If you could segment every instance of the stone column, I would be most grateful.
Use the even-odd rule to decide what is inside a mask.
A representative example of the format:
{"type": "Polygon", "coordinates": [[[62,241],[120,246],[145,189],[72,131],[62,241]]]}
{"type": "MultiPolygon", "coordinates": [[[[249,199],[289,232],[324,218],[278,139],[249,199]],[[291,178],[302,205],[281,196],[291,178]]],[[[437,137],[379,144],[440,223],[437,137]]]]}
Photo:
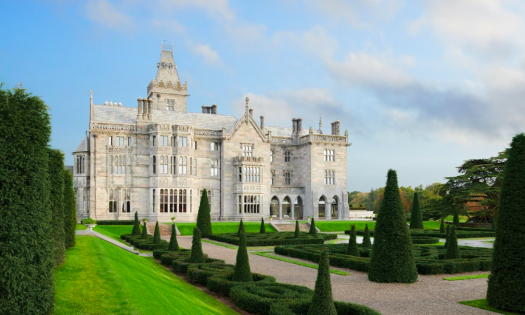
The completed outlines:
{"type": "Polygon", "coordinates": [[[147,118],[147,99],[145,98],[143,99],[142,100],[142,118],[145,119],[147,118]]]}
{"type": "Polygon", "coordinates": [[[138,112],[137,119],[141,119],[142,117],[142,99],[140,96],[137,100],[138,104],[138,112]]]}
{"type": "Polygon", "coordinates": [[[152,108],[153,99],[150,98],[147,100],[148,104],[148,110],[147,112],[148,116],[148,120],[151,120],[152,108]]]}
{"type": "Polygon", "coordinates": [[[279,220],[282,220],[282,201],[279,201],[279,209],[278,213],[279,212],[278,216],[279,220]]]}
{"type": "Polygon", "coordinates": [[[293,220],[295,220],[294,211],[295,213],[294,209],[294,205],[295,206],[293,202],[293,198],[290,198],[290,205],[291,209],[290,218],[293,220]]]}

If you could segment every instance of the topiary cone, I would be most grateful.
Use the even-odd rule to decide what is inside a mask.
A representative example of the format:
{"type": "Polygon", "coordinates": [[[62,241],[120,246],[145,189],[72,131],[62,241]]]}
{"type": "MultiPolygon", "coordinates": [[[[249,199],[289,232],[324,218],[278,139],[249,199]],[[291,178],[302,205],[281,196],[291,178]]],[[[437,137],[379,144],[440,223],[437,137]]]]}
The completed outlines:
{"type": "Polygon", "coordinates": [[[371,248],[372,244],[371,245],[370,233],[369,229],[367,224],[366,223],[365,227],[363,239],[362,243],[362,247],[365,248],[371,248]]]}
{"type": "Polygon", "coordinates": [[[241,218],[237,234],[238,236],[239,238],[241,233],[241,232],[245,232],[243,221],[241,218]]]}
{"type": "Polygon", "coordinates": [[[156,244],[160,244],[161,240],[159,225],[158,221],[157,220],[154,233],[153,242],[151,243],[156,244]]]}
{"type": "Polygon", "coordinates": [[[134,223],[132,231],[131,235],[141,235],[140,226],[140,224],[138,218],[138,213],[136,210],[135,215],[134,223]]]}
{"type": "Polygon", "coordinates": [[[357,241],[356,230],[355,225],[352,225],[350,233],[349,244],[348,242],[347,253],[348,255],[353,256],[359,257],[359,252],[357,246],[357,241]]]}
{"type": "Polygon", "coordinates": [[[199,207],[196,225],[199,229],[203,237],[206,237],[213,234],[212,231],[211,218],[210,207],[206,189],[203,189],[199,207]]]}
{"type": "Polygon", "coordinates": [[[177,239],[175,224],[172,224],[172,228],[171,233],[170,240],[168,248],[169,251],[179,251],[179,247],[177,239]]]}
{"type": "Polygon", "coordinates": [[[321,252],[317,276],[314,293],[310,307],[307,314],[310,315],[337,315],[337,312],[334,303],[333,299],[331,282],[329,268],[329,264],[328,249],[324,247],[321,252]]]}
{"type": "Polygon", "coordinates": [[[449,240],[451,226],[449,225],[447,225],[446,231],[445,242],[444,247],[447,248],[449,240]]]}
{"type": "Polygon", "coordinates": [[[419,196],[417,192],[415,192],[413,201],[412,205],[411,216],[410,225],[410,229],[424,229],[421,212],[419,200],[419,196]]]}
{"type": "Polygon", "coordinates": [[[265,227],[264,218],[261,218],[261,220],[260,233],[266,233],[265,227]]]}
{"type": "Polygon", "coordinates": [[[503,310],[520,313],[525,313],[525,301],[524,297],[525,287],[525,219],[523,208],[525,201],[525,133],[514,136],[511,146],[507,151],[508,157],[503,174],[503,179],[501,187],[500,203],[496,221],[496,238],[494,244],[492,267],[488,282],[487,301],[490,306],[503,310]]]}
{"type": "Polygon", "coordinates": [[[249,282],[253,281],[252,275],[251,273],[248,255],[246,244],[246,239],[244,230],[240,231],[239,240],[239,245],[236,258],[236,262],[234,272],[232,277],[232,281],[249,282]]]}
{"type": "Polygon", "coordinates": [[[141,236],[141,239],[147,239],[148,233],[147,234],[147,229],[146,222],[144,222],[141,236]]]}
{"type": "Polygon", "coordinates": [[[296,238],[300,238],[300,233],[299,224],[298,220],[296,220],[295,229],[294,237],[296,238]]]}
{"type": "Polygon", "coordinates": [[[201,239],[201,233],[199,228],[195,227],[194,229],[192,242],[192,246],[190,254],[189,262],[192,263],[203,263],[205,262],[205,258],[203,253],[201,239]]]}
{"type": "Polygon", "coordinates": [[[453,223],[453,224],[455,228],[460,228],[459,214],[458,213],[457,208],[454,212],[453,223]]]}
{"type": "Polygon", "coordinates": [[[444,259],[460,259],[461,257],[457,241],[457,239],[454,226],[450,228],[449,236],[447,244],[447,250],[444,259]]]}
{"type": "Polygon", "coordinates": [[[387,282],[410,283],[417,281],[418,276],[412,249],[412,241],[407,226],[400,194],[397,182],[397,176],[395,170],[389,170],[383,199],[378,213],[374,236],[374,240],[369,267],[368,277],[370,281],[381,282],[387,282]]]}
{"type": "Polygon", "coordinates": [[[309,234],[314,235],[318,234],[317,233],[317,230],[315,226],[315,221],[313,217],[311,220],[310,231],[309,229],[309,234]]]}
{"type": "Polygon", "coordinates": [[[440,233],[446,233],[444,222],[444,220],[445,219],[441,218],[440,231],[440,233]]]}

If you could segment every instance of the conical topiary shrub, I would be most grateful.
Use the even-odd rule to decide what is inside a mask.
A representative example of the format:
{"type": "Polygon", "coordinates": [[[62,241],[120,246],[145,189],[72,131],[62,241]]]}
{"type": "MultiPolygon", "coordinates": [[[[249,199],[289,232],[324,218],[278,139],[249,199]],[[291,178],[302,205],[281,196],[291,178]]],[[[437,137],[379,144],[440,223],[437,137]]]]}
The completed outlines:
{"type": "Polygon", "coordinates": [[[329,265],[328,249],[324,247],[321,251],[320,259],[319,263],[317,279],[316,280],[314,293],[310,307],[307,314],[310,315],[338,315],[335,307],[332,293],[332,289],[330,276],[329,265]]]}
{"type": "Polygon", "coordinates": [[[190,254],[189,262],[192,263],[203,263],[206,261],[205,260],[202,248],[201,237],[201,233],[199,228],[195,227],[194,229],[192,242],[192,246],[190,254]]]}
{"type": "Polygon", "coordinates": [[[460,259],[461,257],[457,241],[457,239],[454,226],[450,228],[449,236],[447,244],[447,250],[444,259],[460,259]]]}
{"type": "Polygon", "coordinates": [[[211,218],[210,207],[206,189],[203,190],[198,211],[197,221],[196,226],[201,231],[203,238],[213,234],[212,231],[211,218]]]}
{"type": "Polygon", "coordinates": [[[147,230],[146,221],[144,221],[141,237],[141,239],[147,239],[148,234],[147,230]]]}
{"type": "Polygon", "coordinates": [[[297,219],[296,221],[295,228],[295,232],[294,237],[296,238],[300,238],[300,234],[299,223],[297,219]]]}
{"type": "Polygon", "coordinates": [[[444,220],[445,219],[441,218],[440,231],[440,233],[446,233],[444,222],[444,220]]]}
{"type": "Polygon", "coordinates": [[[503,174],[503,179],[501,187],[500,203],[496,223],[496,238],[494,244],[492,267],[488,282],[487,301],[489,305],[498,309],[525,314],[525,301],[524,297],[525,287],[525,218],[523,208],[525,204],[525,133],[514,136],[511,146],[507,151],[508,157],[503,174]]]}
{"type": "Polygon", "coordinates": [[[260,233],[266,233],[265,225],[264,220],[264,218],[261,218],[261,220],[260,233]]]}
{"type": "Polygon", "coordinates": [[[140,224],[138,218],[138,212],[135,212],[135,216],[133,228],[132,233],[132,235],[141,235],[140,226],[140,224]]]}
{"type": "Polygon", "coordinates": [[[449,225],[447,225],[446,230],[445,242],[444,247],[447,248],[449,240],[451,226],[449,225]]]}
{"type": "Polygon", "coordinates": [[[252,275],[251,273],[248,255],[246,243],[246,239],[244,230],[240,232],[239,239],[239,245],[237,254],[236,258],[236,262],[232,279],[232,281],[248,282],[253,281],[252,275]]]}
{"type": "Polygon", "coordinates": [[[412,249],[412,241],[406,225],[406,220],[403,211],[403,207],[397,182],[397,176],[395,170],[389,170],[383,199],[378,213],[374,236],[374,242],[370,260],[368,276],[369,280],[377,282],[388,282],[411,283],[417,281],[418,276],[413,254],[412,249]]]}
{"type": "Polygon", "coordinates": [[[242,231],[243,232],[245,233],[245,229],[244,226],[243,221],[241,218],[237,234],[239,238],[242,231]]]}
{"type": "Polygon", "coordinates": [[[493,216],[491,224],[491,228],[492,230],[496,230],[496,221],[494,217],[493,216]]]}
{"type": "Polygon", "coordinates": [[[455,228],[460,228],[459,214],[458,213],[457,208],[454,212],[453,223],[453,224],[455,228]]]}
{"type": "Polygon", "coordinates": [[[370,232],[368,227],[368,223],[367,225],[366,223],[363,237],[362,246],[364,248],[371,248],[372,244],[371,245],[370,232]]]}
{"type": "Polygon", "coordinates": [[[156,223],[154,235],[153,240],[153,244],[160,244],[161,240],[159,225],[158,220],[156,223]]]}
{"type": "Polygon", "coordinates": [[[347,253],[348,255],[353,256],[359,257],[359,252],[357,246],[357,241],[356,230],[355,225],[352,225],[350,233],[349,244],[348,242],[347,253]]]}
{"type": "Polygon", "coordinates": [[[317,230],[315,226],[315,222],[313,217],[311,220],[311,222],[309,232],[309,234],[314,235],[318,234],[317,233],[317,230]]]}
{"type": "Polygon", "coordinates": [[[172,224],[172,228],[171,233],[170,240],[168,248],[169,251],[179,251],[179,246],[178,244],[176,231],[175,224],[172,224]]]}
{"type": "Polygon", "coordinates": [[[410,229],[424,229],[422,218],[421,209],[420,210],[419,196],[417,192],[415,192],[413,201],[412,205],[411,216],[410,225],[410,229]]]}

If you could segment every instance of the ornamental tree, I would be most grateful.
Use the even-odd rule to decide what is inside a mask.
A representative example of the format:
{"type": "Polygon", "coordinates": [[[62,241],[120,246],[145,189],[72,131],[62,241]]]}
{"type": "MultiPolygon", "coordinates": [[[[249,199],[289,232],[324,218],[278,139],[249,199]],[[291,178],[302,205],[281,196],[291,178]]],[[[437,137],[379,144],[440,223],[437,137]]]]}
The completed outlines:
{"type": "Polygon", "coordinates": [[[199,228],[195,226],[193,233],[192,245],[190,255],[189,262],[192,263],[204,263],[205,261],[204,252],[203,254],[201,239],[201,233],[199,228]]]}
{"type": "Polygon", "coordinates": [[[295,229],[294,237],[296,238],[300,238],[300,233],[299,224],[298,220],[296,220],[295,229]]]}
{"type": "Polygon", "coordinates": [[[158,221],[157,220],[154,233],[153,242],[151,243],[156,244],[160,244],[161,240],[159,225],[158,221]]]}
{"type": "Polygon", "coordinates": [[[406,225],[406,221],[397,182],[397,176],[395,170],[389,170],[383,199],[379,211],[375,230],[373,247],[369,267],[368,277],[370,281],[381,282],[388,282],[411,283],[417,281],[418,276],[413,254],[412,249],[412,241],[406,225]]]}
{"type": "Polygon", "coordinates": [[[135,218],[134,221],[133,229],[131,234],[134,235],[141,235],[140,226],[140,224],[138,218],[138,213],[136,210],[135,214],[135,218]]]}
{"type": "Polygon", "coordinates": [[[444,259],[460,259],[461,257],[457,241],[457,239],[454,226],[450,228],[449,236],[447,244],[447,250],[444,259]]]}
{"type": "Polygon", "coordinates": [[[243,225],[243,221],[241,218],[237,234],[238,236],[239,238],[241,233],[241,232],[245,232],[244,223],[243,225]]]}
{"type": "Polygon", "coordinates": [[[441,218],[440,231],[440,233],[446,233],[444,222],[444,220],[445,219],[441,218]]]}
{"type": "Polygon", "coordinates": [[[169,251],[179,251],[179,247],[177,239],[177,235],[176,231],[175,224],[172,224],[172,228],[171,233],[170,240],[168,248],[169,251]]]}
{"type": "Polygon", "coordinates": [[[317,235],[317,230],[315,226],[315,221],[313,217],[311,220],[310,228],[309,233],[309,234],[313,235],[317,235]]]}
{"type": "Polygon", "coordinates": [[[453,224],[455,228],[460,228],[460,225],[459,214],[457,210],[457,209],[454,211],[453,224]]]}
{"type": "Polygon", "coordinates": [[[244,230],[241,230],[239,236],[239,245],[236,258],[236,262],[233,275],[232,277],[232,281],[247,282],[251,282],[253,280],[250,268],[249,260],[246,243],[246,238],[244,230]]]}
{"type": "Polygon", "coordinates": [[[260,233],[266,233],[265,227],[264,218],[261,218],[261,220],[260,233]]]}
{"type": "Polygon", "coordinates": [[[337,315],[337,312],[334,303],[332,292],[331,280],[330,276],[329,265],[328,249],[324,247],[321,251],[320,259],[319,263],[317,279],[316,280],[314,294],[307,315],[317,315],[321,314],[326,315],[337,315]]]}
{"type": "Polygon", "coordinates": [[[57,267],[65,261],[65,244],[64,221],[64,207],[63,203],[64,189],[64,155],[60,150],[48,149],[49,159],[49,170],[50,192],[50,205],[52,212],[52,222],[53,228],[51,232],[53,237],[54,251],[55,263],[57,267]]]}
{"type": "Polygon", "coordinates": [[[141,237],[141,239],[147,239],[148,233],[146,223],[146,221],[144,221],[143,226],[141,237]]]}
{"type": "Polygon", "coordinates": [[[356,230],[355,225],[352,225],[350,233],[349,244],[348,242],[347,253],[348,255],[353,256],[359,257],[359,252],[357,246],[357,241],[356,230]]]}
{"type": "Polygon", "coordinates": [[[366,224],[365,227],[363,239],[362,243],[362,247],[365,248],[371,248],[372,246],[370,236],[370,232],[368,226],[368,224],[366,224]]]}
{"type": "Polygon", "coordinates": [[[212,231],[211,218],[210,207],[206,189],[203,190],[198,211],[197,221],[196,226],[201,231],[203,238],[213,234],[212,231]]]}
{"type": "Polygon", "coordinates": [[[411,216],[410,225],[410,229],[424,229],[422,218],[421,209],[420,210],[419,196],[418,192],[415,192],[413,201],[412,205],[411,216]]]}

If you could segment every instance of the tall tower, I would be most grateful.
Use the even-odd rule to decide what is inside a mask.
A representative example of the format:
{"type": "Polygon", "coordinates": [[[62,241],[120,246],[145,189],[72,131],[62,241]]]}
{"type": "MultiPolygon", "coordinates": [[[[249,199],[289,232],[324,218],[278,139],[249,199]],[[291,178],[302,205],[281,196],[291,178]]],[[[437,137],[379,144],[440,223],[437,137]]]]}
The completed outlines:
{"type": "Polygon", "coordinates": [[[187,94],[187,81],[182,86],[181,84],[173,56],[173,44],[169,44],[164,41],[161,44],[161,56],[160,61],[157,65],[157,71],[155,79],[152,79],[147,89],[148,97],[153,100],[152,108],[159,110],[167,110],[179,112],[187,112],[186,98],[190,95],[187,94]]]}

